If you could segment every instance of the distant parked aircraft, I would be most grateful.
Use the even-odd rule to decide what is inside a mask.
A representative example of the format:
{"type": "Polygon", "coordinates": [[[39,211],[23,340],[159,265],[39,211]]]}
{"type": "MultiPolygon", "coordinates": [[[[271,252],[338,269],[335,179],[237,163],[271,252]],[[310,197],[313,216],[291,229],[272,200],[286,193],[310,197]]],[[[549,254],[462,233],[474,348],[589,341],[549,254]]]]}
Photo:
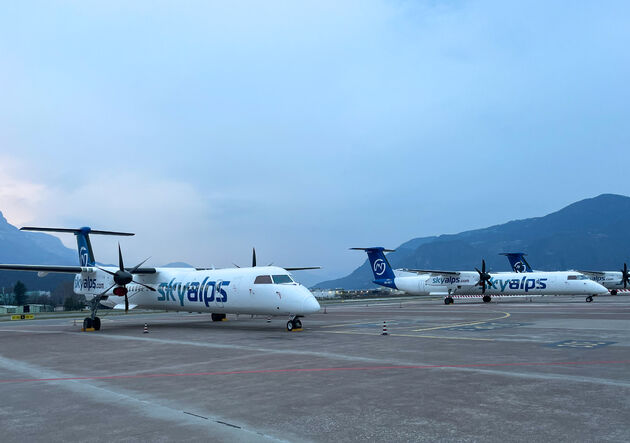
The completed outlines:
{"type": "Polygon", "coordinates": [[[533,272],[526,275],[517,272],[507,273],[491,273],[486,271],[485,260],[482,261],[482,269],[473,271],[449,271],[402,268],[398,270],[393,270],[384,253],[393,251],[378,247],[353,249],[366,251],[371,265],[375,284],[401,290],[414,295],[444,295],[444,304],[454,303],[454,298],[475,297],[480,298],[485,302],[490,302],[492,297],[514,297],[571,294],[569,295],[586,295],[586,302],[592,302],[592,296],[608,292],[604,287],[578,272],[571,271],[563,272],[533,272]]]}
{"type": "MultiPolygon", "coordinates": [[[[579,270],[578,272],[587,276],[592,280],[600,284],[609,290],[610,294],[615,295],[620,292],[630,292],[629,286],[630,282],[630,273],[625,262],[621,271],[603,271],[579,270]]],[[[504,253],[508,258],[512,267],[515,272],[532,272],[532,269],[527,262],[524,257],[526,254],[518,252],[520,253],[504,253]],[[523,268],[523,263],[525,266],[525,270],[519,270],[523,268]]]]}

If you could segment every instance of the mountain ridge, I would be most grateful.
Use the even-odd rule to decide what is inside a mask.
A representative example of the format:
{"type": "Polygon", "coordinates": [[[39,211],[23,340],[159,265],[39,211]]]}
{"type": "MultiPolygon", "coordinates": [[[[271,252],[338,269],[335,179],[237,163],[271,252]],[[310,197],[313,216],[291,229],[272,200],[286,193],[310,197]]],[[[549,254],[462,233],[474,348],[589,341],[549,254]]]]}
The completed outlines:
{"type": "MultiPolygon", "coordinates": [[[[502,252],[519,251],[527,253],[529,261],[538,270],[561,270],[573,268],[617,270],[630,259],[630,233],[627,228],[630,217],[630,197],[614,194],[603,194],[596,197],[580,200],[544,216],[509,221],[505,223],[458,233],[412,239],[399,246],[388,258],[393,267],[432,268],[451,270],[465,270],[480,266],[482,257],[494,271],[509,270],[509,264],[505,258],[498,255],[502,252]]],[[[361,289],[374,287],[372,274],[366,259],[362,265],[345,277],[321,282],[314,286],[318,288],[334,288],[361,289]]]]}

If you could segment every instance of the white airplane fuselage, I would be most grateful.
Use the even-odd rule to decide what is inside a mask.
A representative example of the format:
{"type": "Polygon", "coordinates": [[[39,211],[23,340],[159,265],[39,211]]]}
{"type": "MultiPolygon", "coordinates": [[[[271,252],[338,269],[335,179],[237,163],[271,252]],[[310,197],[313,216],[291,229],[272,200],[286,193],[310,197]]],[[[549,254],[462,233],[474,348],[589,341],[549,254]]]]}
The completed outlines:
{"type": "MultiPolygon", "coordinates": [[[[491,273],[492,277],[486,287],[485,295],[512,295],[516,296],[539,295],[594,295],[608,293],[605,287],[576,272],[536,272],[527,274],[506,272],[507,273],[491,273]]],[[[396,271],[396,277],[393,282],[396,288],[414,295],[440,295],[449,294],[454,295],[461,294],[482,295],[482,288],[477,284],[480,275],[476,272],[460,272],[458,276],[444,275],[436,276],[429,274],[410,275],[410,273],[396,271]]]]}
{"type": "MultiPolygon", "coordinates": [[[[195,312],[300,316],[314,313],[320,310],[319,303],[307,288],[293,280],[287,271],[278,267],[233,268],[210,270],[196,270],[192,268],[156,268],[156,273],[133,276],[136,281],[156,289],[152,291],[138,284],[132,283],[127,285],[130,306],[148,309],[195,312]]],[[[86,267],[82,273],[75,275],[74,292],[83,295],[89,300],[100,294],[114,284],[113,277],[94,267],[86,267]]],[[[101,300],[101,304],[119,309],[124,308],[124,297],[115,296],[110,289],[101,300]]],[[[118,268],[105,267],[114,273],[118,268]]]]}
{"type": "Polygon", "coordinates": [[[624,291],[630,289],[630,287],[624,288],[622,277],[622,272],[618,271],[603,271],[600,273],[592,273],[585,272],[586,275],[592,280],[600,284],[610,290],[624,291]]]}

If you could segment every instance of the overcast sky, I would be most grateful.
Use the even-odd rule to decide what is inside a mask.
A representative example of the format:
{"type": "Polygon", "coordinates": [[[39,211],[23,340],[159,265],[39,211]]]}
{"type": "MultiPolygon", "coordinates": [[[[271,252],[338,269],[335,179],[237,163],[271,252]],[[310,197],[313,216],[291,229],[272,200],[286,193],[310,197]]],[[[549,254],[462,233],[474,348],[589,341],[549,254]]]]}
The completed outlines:
{"type": "MultiPolygon", "coordinates": [[[[413,237],[457,232],[520,218],[543,215],[582,198],[606,192],[629,194],[630,122],[629,67],[630,3],[623,1],[572,2],[440,1],[176,1],[80,1],[7,2],[0,13],[0,209],[12,224],[81,226],[137,232],[136,237],[121,240],[129,263],[151,256],[154,265],[178,260],[205,266],[249,263],[252,245],[257,247],[259,260],[287,266],[323,265],[322,277],[345,274],[363,261],[363,255],[346,251],[350,246],[396,246],[413,237]]],[[[115,261],[115,239],[95,239],[97,260],[115,261]]]]}

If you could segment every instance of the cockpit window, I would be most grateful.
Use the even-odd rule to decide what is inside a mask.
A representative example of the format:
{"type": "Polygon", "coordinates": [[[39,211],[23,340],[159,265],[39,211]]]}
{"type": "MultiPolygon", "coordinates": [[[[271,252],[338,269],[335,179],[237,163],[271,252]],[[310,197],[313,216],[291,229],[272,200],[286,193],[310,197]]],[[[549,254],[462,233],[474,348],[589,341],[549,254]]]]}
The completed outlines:
{"type": "Polygon", "coordinates": [[[255,278],[254,284],[272,284],[272,280],[270,275],[260,275],[255,278]]]}
{"type": "Polygon", "coordinates": [[[289,275],[283,274],[285,275],[273,275],[273,282],[276,284],[291,284],[295,282],[292,279],[289,275]]]}

